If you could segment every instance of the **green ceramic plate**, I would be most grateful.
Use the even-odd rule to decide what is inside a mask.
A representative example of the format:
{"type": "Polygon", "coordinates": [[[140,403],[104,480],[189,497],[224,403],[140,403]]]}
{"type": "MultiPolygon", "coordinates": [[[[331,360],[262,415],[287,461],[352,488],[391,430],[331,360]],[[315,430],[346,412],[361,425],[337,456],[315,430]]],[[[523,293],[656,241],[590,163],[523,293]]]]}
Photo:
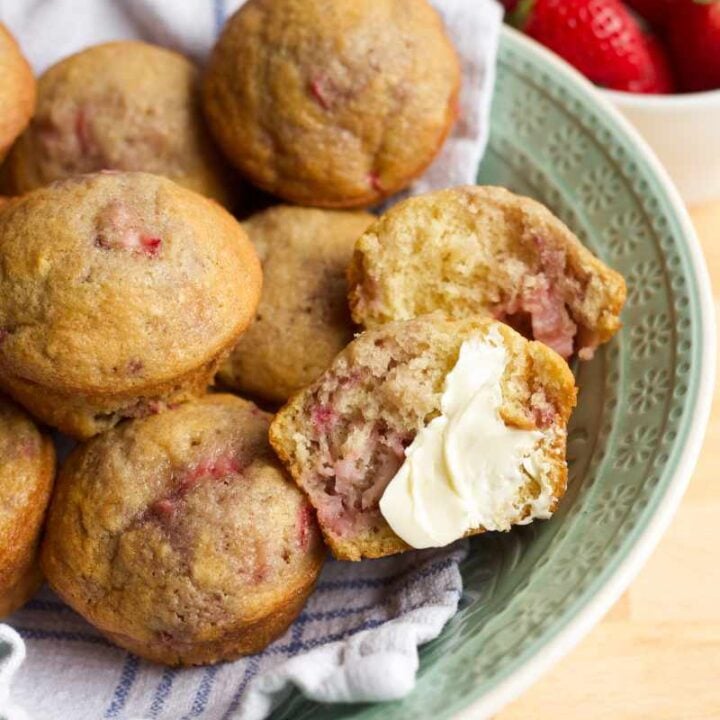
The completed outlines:
{"type": "Polygon", "coordinates": [[[568,495],[554,519],[502,535],[490,535],[473,540],[473,552],[463,568],[466,588],[461,610],[437,640],[424,647],[416,690],[403,702],[369,706],[319,706],[295,696],[273,716],[286,720],[356,718],[384,720],[450,717],[472,704],[472,718],[486,717],[524,689],[588,631],[623,591],[659,539],[679,501],[695,463],[709,411],[715,352],[713,309],[706,270],[687,215],[662,168],[636,134],[579,75],[538,46],[510,30],[503,31],[490,143],[477,181],[505,186],[545,202],[571,226],[592,250],[627,277],[629,292],[622,333],[591,362],[575,368],[581,393],[569,434],[570,482],[568,495]]]}

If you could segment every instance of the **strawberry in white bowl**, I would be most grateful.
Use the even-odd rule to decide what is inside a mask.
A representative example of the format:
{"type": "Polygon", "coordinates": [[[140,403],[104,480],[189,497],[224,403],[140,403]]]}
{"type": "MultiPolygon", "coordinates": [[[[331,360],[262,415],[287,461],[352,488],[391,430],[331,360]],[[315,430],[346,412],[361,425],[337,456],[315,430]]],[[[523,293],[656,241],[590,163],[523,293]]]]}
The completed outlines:
{"type": "Polygon", "coordinates": [[[720,38],[720,0],[536,0],[504,0],[509,22],[562,57],[602,89],[603,93],[633,122],[666,166],[686,201],[696,203],[720,198],[720,38]]]}

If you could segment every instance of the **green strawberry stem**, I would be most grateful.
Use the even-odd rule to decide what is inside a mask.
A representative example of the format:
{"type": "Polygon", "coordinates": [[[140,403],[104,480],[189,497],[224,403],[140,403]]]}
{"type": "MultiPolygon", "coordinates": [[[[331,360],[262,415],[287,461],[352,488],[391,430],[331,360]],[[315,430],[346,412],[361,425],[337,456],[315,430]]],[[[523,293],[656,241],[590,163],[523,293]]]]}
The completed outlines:
{"type": "Polygon", "coordinates": [[[514,10],[509,14],[508,19],[511,25],[520,30],[524,28],[533,10],[536,0],[520,0],[514,10]]]}

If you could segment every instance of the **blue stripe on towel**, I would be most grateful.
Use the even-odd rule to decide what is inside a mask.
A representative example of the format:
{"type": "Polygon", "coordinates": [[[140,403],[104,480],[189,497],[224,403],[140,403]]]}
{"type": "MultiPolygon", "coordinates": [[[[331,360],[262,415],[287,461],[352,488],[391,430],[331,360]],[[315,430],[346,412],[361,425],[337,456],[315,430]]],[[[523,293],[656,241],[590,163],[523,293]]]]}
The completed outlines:
{"type": "Polygon", "coordinates": [[[256,655],[250,657],[248,662],[242,679],[236,691],[226,712],[223,716],[221,720],[229,720],[238,708],[242,695],[251,679],[257,674],[260,664],[260,656],[256,655]]]}
{"type": "Polygon", "coordinates": [[[33,599],[24,605],[22,609],[24,610],[45,611],[51,612],[74,613],[74,611],[68,606],[61,602],[51,600],[33,599]]]}
{"type": "Polygon", "coordinates": [[[173,668],[169,668],[164,671],[156,690],[148,712],[149,719],[153,720],[158,717],[164,706],[165,702],[171,693],[174,680],[179,670],[173,668]]]}
{"type": "Polygon", "coordinates": [[[225,21],[224,0],[214,0],[213,4],[214,6],[214,10],[215,30],[217,35],[219,35],[221,31],[225,21]]]}
{"type": "Polygon", "coordinates": [[[183,716],[182,720],[189,720],[200,716],[205,711],[216,676],[219,671],[219,666],[213,666],[206,669],[201,680],[194,700],[190,712],[183,716]]]}
{"type": "Polygon", "coordinates": [[[111,703],[103,717],[107,719],[117,717],[127,702],[131,690],[138,675],[140,664],[139,658],[133,655],[128,653],[127,657],[122,670],[120,680],[114,692],[111,703]]]}
{"type": "Polygon", "coordinates": [[[293,627],[301,627],[309,623],[319,621],[330,620],[348,617],[354,614],[358,614],[373,610],[378,607],[378,603],[351,608],[339,608],[329,611],[321,611],[310,613],[304,612],[297,618],[293,627]]]}
{"type": "Polygon", "coordinates": [[[385,623],[388,619],[385,618],[381,619],[369,619],[354,627],[337,633],[333,633],[301,642],[291,642],[283,645],[271,646],[264,651],[264,654],[276,655],[277,654],[285,654],[292,655],[309,650],[324,644],[349,637],[359,632],[376,627],[385,623]]]}
{"type": "Polygon", "coordinates": [[[113,645],[103,637],[89,633],[69,631],[42,630],[14,625],[14,629],[19,633],[24,640],[54,640],[76,642],[84,642],[94,644],[103,645],[110,648],[120,650],[113,645]]]}
{"type": "Polygon", "coordinates": [[[337,590],[346,590],[366,588],[378,588],[387,587],[396,584],[409,584],[419,579],[424,579],[436,575],[445,570],[455,565],[456,561],[452,558],[448,558],[433,565],[426,569],[419,572],[414,571],[404,574],[379,578],[375,578],[329,581],[320,582],[315,589],[319,592],[327,592],[337,590]]]}

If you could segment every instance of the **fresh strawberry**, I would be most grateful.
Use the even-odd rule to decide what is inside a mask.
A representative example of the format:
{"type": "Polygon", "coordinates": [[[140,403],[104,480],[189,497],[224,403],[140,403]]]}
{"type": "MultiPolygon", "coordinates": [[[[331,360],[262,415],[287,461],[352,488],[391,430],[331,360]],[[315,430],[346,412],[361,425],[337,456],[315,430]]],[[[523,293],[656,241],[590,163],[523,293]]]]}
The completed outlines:
{"type": "Polygon", "coordinates": [[[676,6],[666,26],[669,47],[682,90],[690,92],[720,89],[720,2],[695,2],[691,0],[686,0],[676,6]]]}
{"type": "Polygon", "coordinates": [[[619,0],[520,0],[512,18],[513,23],[527,34],[557,53],[595,83],[607,88],[638,93],[667,93],[672,91],[672,77],[663,49],[653,37],[644,32],[638,21],[619,0]]]}
{"type": "Polygon", "coordinates": [[[628,6],[651,25],[658,28],[663,26],[675,6],[692,0],[624,0],[626,5],[628,6]]]}
{"type": "Polygon", "coordinates": [[[656,36],[645,32],[643,35],[643,39],[646,50],[651,60],[649,67],[651,69],[645,79],[646,87],[654,89],[640,90],[633,90],[636,92],[641,92],[661,94],[668,94],[675,91],[674,73],[669,62],[668,54],[665,47],[656,36]]]}

